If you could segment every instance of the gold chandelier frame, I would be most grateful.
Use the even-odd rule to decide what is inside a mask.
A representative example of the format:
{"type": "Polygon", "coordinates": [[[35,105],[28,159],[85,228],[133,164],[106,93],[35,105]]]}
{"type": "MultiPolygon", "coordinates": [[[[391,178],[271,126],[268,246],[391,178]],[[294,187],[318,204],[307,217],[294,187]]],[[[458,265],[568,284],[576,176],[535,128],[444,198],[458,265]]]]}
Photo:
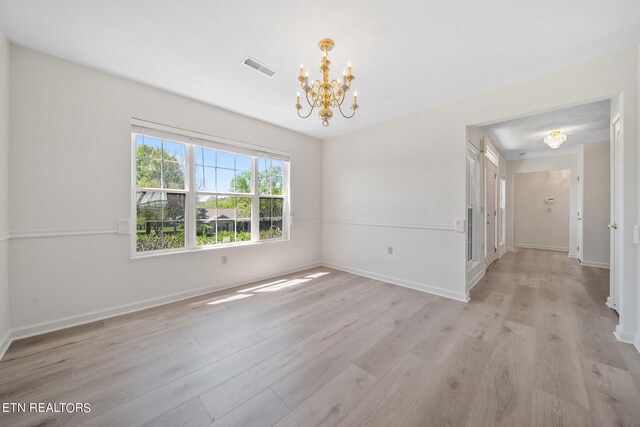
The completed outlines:
{"type": "Polygon", "coordinates": [[[355,78],[351,71],[351,66],[349,63],[343,74],[341,81],[336,79],[330,80],[329,76],[331,63],[328,57],[329,53],[335,45],[333,39],[325,38],[320,41],[318,46],[323,53],[320,69],[322,76],[322,81],[315,80],[309,84],[309,78],[308,73],[305,73],[303,64],[300,67],[300,74],[298,78],[301,88],[304,92],[307,103],[310,107],[308,114],[301,114],[302,107],[301,102],[300,93],[298,93],[297,100],[295,107],[299,116],[304,119],[309,118],[316,108],[320,108],[319,115],[325,127],[329,125],[329,121],[333,116],[332,108],[337,108],[342,116],[346,118],[352,118],[359,107],[357,103],[357,92],[355,93],[351,107],[353,111],[350,115],[346,115],[343,110],[342,106],[346,98],[346,94],[350,90],[352,82],[355,78]]]}

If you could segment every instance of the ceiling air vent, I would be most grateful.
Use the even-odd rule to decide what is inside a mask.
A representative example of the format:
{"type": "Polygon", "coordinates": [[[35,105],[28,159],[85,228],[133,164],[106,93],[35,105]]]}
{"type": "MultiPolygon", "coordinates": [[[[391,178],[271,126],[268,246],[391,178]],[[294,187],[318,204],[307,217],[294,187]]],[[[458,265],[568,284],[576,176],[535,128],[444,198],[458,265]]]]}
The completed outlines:
{"type": "Polygon", "coordinates": [[[242,63],[269,77],[273,77],[276,73],[276,71],[267,66],[260,62],[248,56],[243,59],[242,63]]]}

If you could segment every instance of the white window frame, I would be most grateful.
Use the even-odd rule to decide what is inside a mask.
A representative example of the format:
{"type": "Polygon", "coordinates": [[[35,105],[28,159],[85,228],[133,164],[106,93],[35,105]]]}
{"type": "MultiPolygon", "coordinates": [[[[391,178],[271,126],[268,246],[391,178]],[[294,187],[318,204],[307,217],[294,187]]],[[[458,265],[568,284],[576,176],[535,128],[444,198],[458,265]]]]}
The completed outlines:
{"type": "Polygon", "coordinates": [[[136,258],[196,251],[222,249],[232,247],[290,241],[291,216],[290,211],[290,154],[284,152],[228,139],[144,121],[139,119],[132,119],[131,144],[131,257],[136,258]],[[137,252],[137,195],[138,191],[152,191],[185,194],[185,246],[180,248],[172,248],[137,252]],[[251,197],[251,240],[247,241],[201,245],[196,245],[196,203],[198,195],[251,197]],[[136,135],[147,135],[157,138],[185,144],[185,189],[181,190],[158,188],[137,187],[137,154],[136,135]],[[252,160],[252,187],[250,193],[228,193],[197,190],[195,180],[195,146],[249,156],[252,160]],[[282,237],[277,238],[259,239],[259,201],[261,197],[276,198],[283,199],[282,237]],[[280,160],[283,164],[283,184],[282,195],[260,195],[258,191],[258,159],[263,157],[280,160]]]}

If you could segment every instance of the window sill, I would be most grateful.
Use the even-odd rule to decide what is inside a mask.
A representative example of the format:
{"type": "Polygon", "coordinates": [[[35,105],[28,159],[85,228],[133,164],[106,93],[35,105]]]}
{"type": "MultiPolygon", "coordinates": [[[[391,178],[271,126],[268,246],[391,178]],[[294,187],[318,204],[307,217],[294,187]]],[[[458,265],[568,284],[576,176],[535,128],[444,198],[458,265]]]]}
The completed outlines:
{"type": "Polygon", "coordinates": [[[218,250],[225,249],[256,246],[272,244],[276,243],[289,242],[290,238],[280,238],[278,239],[274,239],[262,240],[253,242],[233,243],[214,245],[202,246],[198,246],[191,248],[184,248],[173,250],[157,251],[146,253],[141,253],[130,256],[130,260],[137,260],[172,255],[194,253],[204,251],[218,250]]]}

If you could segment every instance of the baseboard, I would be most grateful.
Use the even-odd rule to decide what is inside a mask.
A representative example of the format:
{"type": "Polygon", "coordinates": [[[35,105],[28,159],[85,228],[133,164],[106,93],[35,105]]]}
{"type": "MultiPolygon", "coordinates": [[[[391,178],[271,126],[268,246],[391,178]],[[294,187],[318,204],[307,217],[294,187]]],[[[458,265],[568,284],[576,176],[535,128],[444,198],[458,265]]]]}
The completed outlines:
{"type": "Polygon", "coordinates": [[[507,248],[503,248],[498,254],[498,259],[499,259],[508,251],[507,248]]]}
{"type": "Polygon", "coordinates": [[[9,329],[4,335],[4,336],[0,337],[0,360],[1,360],[11,344],[13,340],[12,333],[9,329]]]}
{"type": "Polygon", "coordinates": [[[610,267],[609,263],[596,262],[586,261],[582,260],[581,263],[582,266],[609,269],[610,267]]]}
{"type": "Polygon", "coordinates": [[[487,270],[483,268],[478,271],[475,276],[471,278],[470,283],[471,283],[467,290],[467,296],[469,296],[469,292],[473,289],[474,285],[475,287],[485,275],[487,270]]]}
{"type": "Polygon", "coordinates": [[[575,253],[569,252],[568,257],[568,258],[577,259],[577,253],[575,253]]]}
{"type": "Polygon", "coordinates": [[[466,293],[453,292],[439,287],[402,279],[371,272],[329,262],[323,261],[322,265],[342,271],[377,280],[412,289],[464,302],[469,302],[469,299],[466,293]]]}
{"type": "Polygon", "coordinates": [[[535,249],[547,250],[564,252],[568,252],[570,248],[566,247],[547,246],[543,245],[527,244],[519,243],[515,243],[514,246],[518,248],[535,249]]]}
{"type": "Polygon", "coordinates": [[[28,326],[12,329],[11,334],[12,340],[16,340],[72,327],[117,316],[176,302],[187,299],[210,293],[222,291],[244,285],[282,275],[320,266],[321,262],[313,262],[266,274],[245,279],[240,282],[226,282],[206,287],[145,300],[112,308],[100,310],[28,326]]]}
{"type": "Polygon", "coordinates": [[[516,248],[512,247],[508,247],[505,249],[509,252],[515,252],[516,250],[516,248]]]}
{"type": "Polygon", "coordinates": [[[637,351],[640,352],[640,334],[637,334],[636,336],[634,345],[637,351]]]}
{"type": "Polygon", "coordinates": [[[617,309],[613,303],[611,296],[608,296],[606,301],[605,304],[611,309],[616,311],[617,313],[617,309]]]}
{"type": "Polygon", "coordinates": [[[614,334],[618,341],[626,343],[631,344],[637,347],[636,344],[638,340],[638,337],[637,337],[632,333],[627,332],[622,330],[620,324],[618,324],[615,329],[614,334]]]}

